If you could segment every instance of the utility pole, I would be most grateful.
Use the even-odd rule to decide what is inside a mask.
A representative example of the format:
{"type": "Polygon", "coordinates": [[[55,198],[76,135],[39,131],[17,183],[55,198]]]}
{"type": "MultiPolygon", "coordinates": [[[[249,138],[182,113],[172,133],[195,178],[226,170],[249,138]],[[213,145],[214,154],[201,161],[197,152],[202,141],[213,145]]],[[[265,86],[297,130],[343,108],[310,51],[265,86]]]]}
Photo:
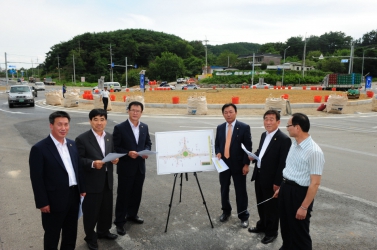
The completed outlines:
{"type": "Polygon", "coordinates": [[[33,64],[33,60],[31,58],[32,68],[32,75],[34,78],[34,71],[33,64]]]}
{"type": "Polygon", "coordinates": [[[109,73],[111,73],[110,78],[111,76],[111,82],[113,82],[113,71],[112,56],[112,52],[111,43],[110,45],[110,53],[111,65],[110,63],[111,68],[111,72],[109,73]]]}
{"type": "Polygon", "coordinates": [[[305,39],[304,37],[305,41],[304,47],[303,58],[303,63],[302,72],[302,76],[304,79],[305,64],[306,49],[306,33],[305,35],[305,39]]]}
{"type": "Polygon", "coordinates": [[[254,71],[255,57],[255,52],[253,52],[253,58],[252,73],[252,80],[251,85],[253,85],[255,71],[254,71]]]}
{"type": "Polygon", "coordinates": [[[58,61],[58,65],[59,79],[59,83],[61,81],[60,74],[60,67],[59,60],[59,56],[57,57],[58,61]]]}
{"type": "Polygon", "coordinates": [[[9,81],[8,77],[8,73],[7,58],[7,54],[5,51],[5,68],[6,76],[6,80],[7,90],[8,88],[8,79],[9,81]]]}
{"type": "Polygon", "coordinates": [[[349,63],[349,67],[348,74],[351,74],[353,70],[353,60],[354,46],[354,42],[351,42],[350,58],[349,63]]]}
{"type": "Polygon", "coordinates": [[[73,71],[74,75],[73,73],[73,79],[74,85],[76,85],[75,72],[75,66],[74,53],[73,55],[73,71]]]}
{"type": "Polygon", "coordinates": [[[39,74],[39,70],[38,57],[37,59],[37,63],[38,67],[37,65],[38,69],[38,77],[40,77],[39,74]]]}
{"type": "Polygon", "coordinates": [[[128,74],[127,65],[127,57],[125,57],[125,72],[126,84],[126,88],[128,88],[128,81],[127,72],[128,74]]]}
{"type": "Polygon", "coordinates": [[[207,37],[205,41],[204,39],[205,45],[205,59],[206,63],[205,68],[205,77],[206,77],[208,73],[207,70],[208,72],[207,66],[208,68],[207,63],[207,42],[210,40],[207,40],[207,37]]]}

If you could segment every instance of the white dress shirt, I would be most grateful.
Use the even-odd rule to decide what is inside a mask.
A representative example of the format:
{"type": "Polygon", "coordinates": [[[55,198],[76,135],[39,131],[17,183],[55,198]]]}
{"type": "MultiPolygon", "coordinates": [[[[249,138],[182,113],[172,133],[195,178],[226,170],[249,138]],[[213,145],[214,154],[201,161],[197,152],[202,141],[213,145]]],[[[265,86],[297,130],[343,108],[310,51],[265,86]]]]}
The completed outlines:
{"type": "Polygon", "coordinates": [[[69,186],[77,185],[76,175],[75,174],[72,163],[68,148],[66,139],[64,137],[64,143],[62,144],[53,137],[51,133],[50,136],[52,139],[57,149],[62,160],[66,170],[68,174],[69,180],[69,186]]]}
{"type": "Polygon", "coordinates": [[[259,156],[258,156],[261,161],[260,160],[257,164],[257,167],[260,168],[261,166],[261,164],[262,158],[267,148],[273,137],[277,131],[279,129],[276,129],[276,130],[270,133],[269,134],[267,130],[265,133],[266,133],[266,136],[263,143],[261,150],[259,154],[259,156]]]}
{"type": "Polygon", "coordinates": [[[134,135],[136,140],[137,145],[138,143],[139,136],[139,132],[140,120],[137,125],[138,126],[134,126],[134,124],[129,120],[128,120],[132,129],[134,135]]]}
{"type": "MultiPolygon", "coordinates": [[[[102,154],[105,158],[106,155],[105,154],[105,139],[106,133],[107,132],[103,131],[102,136],[98,135],[92,128],[92,131],[96,139],[101,150],[102,154]]],[[[92,168],[94,168],[93,163],[94,165],[94,160],[92,163],[92,168]]],[[[106,166],[106,170],[107,172],[107,168],[106,166]]]]}

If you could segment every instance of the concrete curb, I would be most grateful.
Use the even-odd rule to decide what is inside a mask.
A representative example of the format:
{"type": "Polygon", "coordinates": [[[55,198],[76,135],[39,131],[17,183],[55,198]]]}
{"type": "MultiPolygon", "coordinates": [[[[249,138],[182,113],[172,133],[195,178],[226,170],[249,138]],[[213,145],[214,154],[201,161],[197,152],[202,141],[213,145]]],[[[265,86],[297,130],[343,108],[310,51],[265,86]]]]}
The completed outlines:
{"type": "MultiPolygon", "coordinates": [[[[183,109],[187,108],[187,104],[179,104],[157,103],[146,103],[145,106],[147,108],[160,108],[179,109],[183,109]]],[[[291,108],[316,108],[322,103],[292,103],[294,104],[290,104],[291,108]]],[[[240,109],[263,109],[265,108],[265,104],[237,104],[237,108],[240,109]]],[[[371,99],[354,101],[348,101],[347,105],[350,106],[355,106],[359,105],[368,104],[372,102],[372,97],[371,99]]],[[[221,109],[223,105],[224,104],[209,104],[207,105],[208,109],[221,109]]],[[[81,103],[91,104],[94,102],[93,100],[79,99],[80,104],[81,103]]],[[[118,106],[123,106],[126,104],[123,102],[111,102],[111,105],[118,106]]]]}

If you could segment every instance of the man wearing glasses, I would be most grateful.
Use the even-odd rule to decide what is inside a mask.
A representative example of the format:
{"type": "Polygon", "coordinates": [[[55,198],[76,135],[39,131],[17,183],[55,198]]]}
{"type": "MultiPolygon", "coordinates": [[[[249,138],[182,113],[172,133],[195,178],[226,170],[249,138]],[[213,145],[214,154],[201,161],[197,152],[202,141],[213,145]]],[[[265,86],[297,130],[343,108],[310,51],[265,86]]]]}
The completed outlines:
{"type": "Polygon", "coordinates": [[[143,184],[144,182],[146,169],[145,168],[145,160],[149,157],[140,155],[137,152],[144,150],[151,150],[151,145],[152,145],[149,134],[148,125],[139,121],[143,111],[143,104],[139,102],[135,101],[129,104],[128,109],[129,119],[115,126],[114,129],[113,136],[114,148],[117,153],[126,153],[128,154],[120,158],[117,166],[118,182],[117,196],[115,212],[115,219],[114,223],[116,226],[117,232],[120,236],[126,234],[124,227],[126,220],[141,224],[145,221],[138,216],[138,212],[141,200],[143,184]]]}
{"type": "Polygon", "coordinates": [[[275,192],[274,197],[279,197],[278,200],[282,240],[283,238],[283,245],[279,250],[290,249],[299,249],[312,250],[312,243],[309,231],[311,213],[315,196],[319,187],[325,161],[323,153],[321,149],[312,139],[308,132],[310,128],[310,123],[308,117],[304,114],[300,113],[296,113],[288,120],[287,127],[290,136],[294,138],[286,160],[286,166],[283,171],[283,181],[279,189],[275,192]]]}

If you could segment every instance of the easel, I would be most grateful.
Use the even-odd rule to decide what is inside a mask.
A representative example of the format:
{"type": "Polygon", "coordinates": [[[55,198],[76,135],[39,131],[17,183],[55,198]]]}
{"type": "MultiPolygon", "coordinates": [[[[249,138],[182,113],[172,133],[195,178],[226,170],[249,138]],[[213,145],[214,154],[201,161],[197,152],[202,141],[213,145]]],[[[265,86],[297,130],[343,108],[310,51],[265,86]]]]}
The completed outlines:
{"type": "MultiPolygon", "coordinates": [[[[167,220],[165,230],[165,232],[166,234],[167,230],[170,214],[171,209],[172,205],[173,198],[175,187],[176,181],[178,174],[179,173],[175,173],[174,176],[174,182],[171,197],[169,206],[169,210],[167,220]]],[[[193,174],[195,177],[201,194],[203,201],[203,205],[204,203],[209,219],[210,223],[212,228],[214,228],[211,219],[206,203],[204,196],[202,192],[201,187],[198,180],[197,174],[195,171],[193,174]]],[[[183,177],[183,173],[180,173],[181,182],[180,185],[180,198],[179,202],[181,202],[182,188],[183,177]]],[[[188,180],[188,173],[185,173],[185,176],[187,182],[188,180]]]]}

